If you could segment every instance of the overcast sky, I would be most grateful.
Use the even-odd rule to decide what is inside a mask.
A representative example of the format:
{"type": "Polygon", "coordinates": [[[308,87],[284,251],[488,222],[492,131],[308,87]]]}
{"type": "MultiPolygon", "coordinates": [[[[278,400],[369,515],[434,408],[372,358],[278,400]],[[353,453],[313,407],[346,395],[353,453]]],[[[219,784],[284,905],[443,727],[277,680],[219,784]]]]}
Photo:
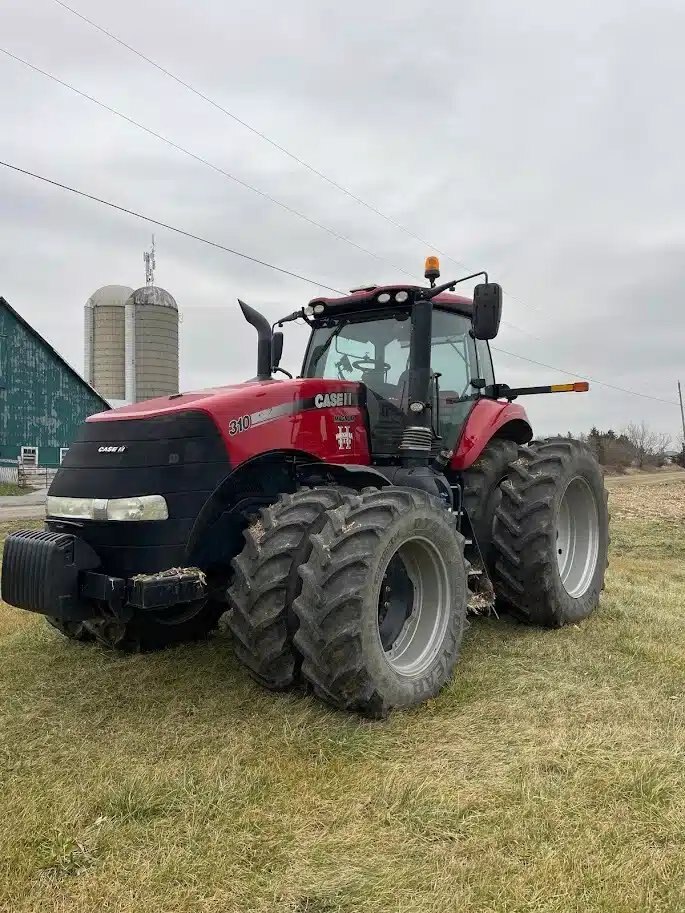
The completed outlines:
{"type": "MultiPolygon", "coordinates": [[[[72,0],[75,7],[399,223],[473,270],[485,269],[513,296],[505,299],[505,325],[495,346],[529,358],[675,402],[677,376],[685,383],[685,51],[685,5],[682,0],[513,4],[504,0],[433,1],[287,0],[144,0],[72,0]]],[[[424,255],[433,251],[346,196],[50,0],[0,0],[0,44],[379,256],[363,253],[0,54],[0,158],[343,290],[367,282],[403,281],[394,265],[421,276],[424,255]]],[[[143,253],[152,229],[141,221],[0,168],[0,293],[79,370],[83,369],[83,305],[94,289],[106,284],[144,285],[143,253]]],[[[181,384],[185,390],[242,379],[254,373],[257,340],[236,309],[239,295],[274,319],[319,293],[317,288],[160,229],[155,229],[158,266],[155,280],[174,295],[181,310],[181,384]]],[[[526,404],[539,433],[621,426],[640,418],[677,439],[680,421],[678,408],[594,386],[589,394],[531,398],[526,404]]],[[[496,352],[497,379],[514,384],[566,381],[567,376],[496,352]]],[[[297,369],[305,334],[289,325],[282,364],[297,369]]],[[[443,279],[465,273],[463,267],[442,257],[443,279]]]]}

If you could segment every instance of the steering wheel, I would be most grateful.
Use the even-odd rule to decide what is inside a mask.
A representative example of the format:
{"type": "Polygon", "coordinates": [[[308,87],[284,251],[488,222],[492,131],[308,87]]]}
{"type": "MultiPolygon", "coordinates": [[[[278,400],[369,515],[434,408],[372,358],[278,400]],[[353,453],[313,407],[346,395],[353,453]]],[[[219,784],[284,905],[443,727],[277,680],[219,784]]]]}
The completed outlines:
{"type": "MultiPolygon", "coordinates": [[[[362,357],[351,362],[353,368],[361,371],[377,369],[378,365],[375,359],[368,357],[362,357]]],[[[389,363],[384,362],[382,363],[384,371],[390,370],[391,366],[389,363]]]]}

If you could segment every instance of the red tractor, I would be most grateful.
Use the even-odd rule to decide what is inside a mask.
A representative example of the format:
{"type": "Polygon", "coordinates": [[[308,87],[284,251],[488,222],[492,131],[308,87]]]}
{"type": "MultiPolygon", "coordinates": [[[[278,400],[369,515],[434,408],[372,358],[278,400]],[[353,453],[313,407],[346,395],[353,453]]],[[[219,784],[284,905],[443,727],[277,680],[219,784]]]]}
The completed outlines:
{"type": "Polygon", "coordinates": [[[438,263],[428,258],[425,287],[403,285],[363,288],[339,298],[317,298],[277,323],[303,319],[312,329],[300,378],[293,378],[279,367],[284,338],[259,313],[241,302],[242,313],[258,334],[257,376],[250,381],[211,390],[173,395],[95,415],[84,424],[49,489],[45,530],[17,531],[6,540],[2,572],[2,596],[10,604],[42,614],[66,636],[124,650],[154,649],[207,636],[226,611],[238,658],[256,680],[275,690],[303,681],[331,705],[375,716],[431,698],[452,678],[469,611],[488,612],[497,603],[533,624],[554,627],[583,620],[597,606],[607,564],[608,514],[602,472],[586,446],[568,439],[535,440],[524,409],[511,401],[520,395],[588,389],[585,383],[514,389],[495,381],[488,341],[498,334],[502,290],[484,275],[471,300],[451,293],[458,281],[437,285],[438,263]]]}

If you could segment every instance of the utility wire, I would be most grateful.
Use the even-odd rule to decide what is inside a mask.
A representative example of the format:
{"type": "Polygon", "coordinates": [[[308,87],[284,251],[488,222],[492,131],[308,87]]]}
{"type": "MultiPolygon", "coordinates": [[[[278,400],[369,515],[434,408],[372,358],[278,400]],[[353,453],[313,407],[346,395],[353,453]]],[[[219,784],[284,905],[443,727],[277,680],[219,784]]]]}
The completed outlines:
{"type": "Polygon", "coordinates": [[[674,406],[678,406],[678,403],[618,386],[594,379],[581,372],[573,372],[543,363],[500,348],[495,346],[491,346],[492,349],[501,353],[533,364],[548,369],[558,371],[562,373],[589,381],[600,386],[620,392],[674,406]]]}
{"type": "Polygon", "coordinates": [[[248,123],[213,99],[176,75],[116,35],[61,0],[53,0],[61,7],[132,53],[166,76],[228,117],[316,176],[390,224],[408,236],[466,270],[470,270],[466,264],[442,251],[430,241],[421,237],[354,193],[283,146],[255,127],[248,123]]]}
{"type": "Polygon", "coordinates": [[[215,248],[283,274],[303,281],[320,288],[340,294],[345,294],[341,290],[328,286],[321,282],[236,250],[138,212],[38,174],[0,160],[0,165],[43,182],[135,217],[147,222],[208,245],[215,248]]]}
{"type": "Polygon", "coordinates": [[[33,71],[47,78],[139,129],[169,146],[193,159],[246,189],[255,193],[289,213],[303,220],[339,240],[352,246],[363,253],[389,265],[395,271],[399,271],[412,278],[416,278],[412,274],[372,251],[323,224],[316,221],[305,214],[256,187],[228,172],[219,166],[178,144],[167,137],[158,133],[105,103],[33,64],[4,48],[0,47],[0,52],[33,71]]]}
{"type": "MultiPolygon", "coordinates": [[[[132,125],[169,146],[217,172],[243,187],[254,192],[262,197],[301,219],[382,262],[414,280],[418,277],[372,251],[367,249],[325,225],[319,223],[297,210],[228,172],[220,167],[176,143],[94,97],[0,46],[0,53],[41,75],[132,125]]],[[[541,338],[520,326],[503,320],[502,324],[541,341],[541,338]]]]}
{"type": "MultiPolygon", "coordinates": [[[[177,227],[67,185],[1,160],[0,165],[11,170],[93,201],[160,227],[265,267],[277,272],[339,294],[345,294],[341,290],[328,286],[317,280],[302,275],[225,246],[177,227]]],[[[493,346],[494,350],[538,366],[573,376],[579,376],[601,386],[624,393],[671,405],[677,406],[677,403],[617,386],[588,377],[581,372],[573,372],[533,360],[527,357],[493,346]]]]}
{"type": "MultiPolygon", "coordinates": [[[[167,69],[116,35],[61,0],[53,0],[59,6],[129,51],[163,74],[255,135],[308,171],[414,240],[455,264],[469,271],[468,265],[446,253],[429,240],[423,238],[385,213],[289,150],[206,94],[167,69]]],[[[540,313],[543,309],[507,292],[509,298],[540,313]]]]}

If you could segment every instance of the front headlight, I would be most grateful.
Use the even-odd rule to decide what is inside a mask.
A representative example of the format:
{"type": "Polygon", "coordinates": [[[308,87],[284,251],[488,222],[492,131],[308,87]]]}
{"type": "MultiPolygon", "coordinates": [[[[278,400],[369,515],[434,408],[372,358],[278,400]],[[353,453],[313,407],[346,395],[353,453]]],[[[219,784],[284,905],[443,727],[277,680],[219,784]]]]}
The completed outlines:
{"type": "Polygon", "coordinates": [[[79,519],[117,521],[135,521],[164,520],[168,519],[168,506],[162,495],[146,495],[133,497],[115,499],[83,498],[52,496],[47,497],[46,513],[48,517],[71,519],[79,519]]]}
{"type": "Polygon", "coordinates": [[[78,519],[93,519],[93,499],[89,498],[79,498],[48,496],[46,512],[48,516],[78,519]]]}
{"type": "Polygon", "coordinates": [[[165,500],[160,494],[108,500],[106,513],[108,520],[129,521],[160,520],[168,519],[168,508],[165,500]]]}

